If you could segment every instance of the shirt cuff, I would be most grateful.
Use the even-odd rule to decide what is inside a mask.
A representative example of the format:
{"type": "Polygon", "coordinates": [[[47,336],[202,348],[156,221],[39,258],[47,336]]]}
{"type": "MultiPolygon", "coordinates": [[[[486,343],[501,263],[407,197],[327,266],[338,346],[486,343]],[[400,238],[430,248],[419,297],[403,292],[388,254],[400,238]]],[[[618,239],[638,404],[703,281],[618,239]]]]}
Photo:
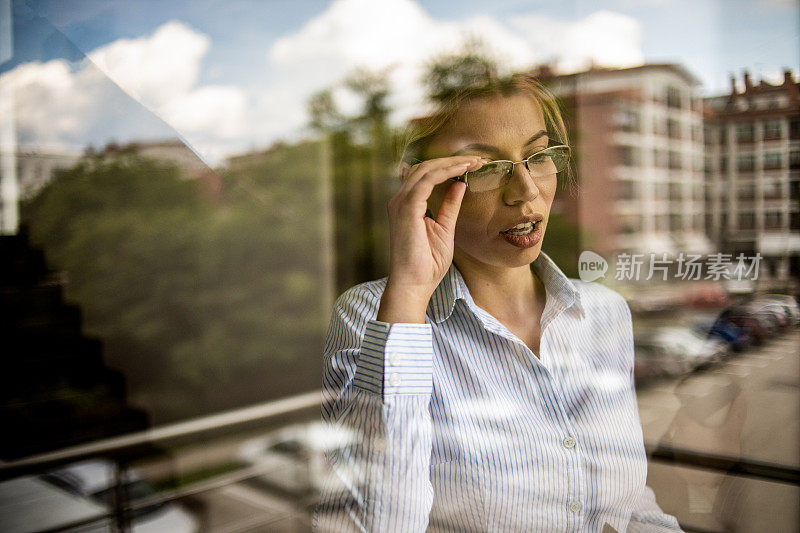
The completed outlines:
{"type": "Polygon", "coordinates": [[[430,324],[407,323],[398,323],[390,324],[375,320],[371,320],[367,322],[353,383],[355,387],[366,390],[383,397],[399,395],[432,394],[433,355],[432,340],[432,328],[430,324]]]}

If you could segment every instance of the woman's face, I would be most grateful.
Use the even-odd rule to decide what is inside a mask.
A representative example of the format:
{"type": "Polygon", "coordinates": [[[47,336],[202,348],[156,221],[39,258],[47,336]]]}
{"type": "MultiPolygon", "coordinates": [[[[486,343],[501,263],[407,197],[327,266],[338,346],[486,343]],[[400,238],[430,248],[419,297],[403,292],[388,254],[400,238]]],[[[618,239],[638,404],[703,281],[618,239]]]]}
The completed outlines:
{"type": "MultiPolygon", "coordinates": [[[[456,226],[454,259],[458,262],[471,261],[494,267],[518,267],[530,264],[539,254],[557,184],[557,174],[533,178],[523,163],[515,166],[510,180],[504,188],[478,193],[466,190],[456,226]],[[541,219],[533,233],[541,232],[538,242],[531,245],[530,237],[522,238],[511,237],[503,234],[521,218],[530,215],[541,219]]],[[[532,98],[520,94],[506,97],[481,98],[465,103],[428,146],[425,155],[426,159],[457,155],[478,155],[490,160],[503,160],[520,161],[549,146],[542,111],[532,98]]],[[[429,208],[436,214],[445,191],[453,182],[449,181],[436,187],[429,200],[429,208]]]]}

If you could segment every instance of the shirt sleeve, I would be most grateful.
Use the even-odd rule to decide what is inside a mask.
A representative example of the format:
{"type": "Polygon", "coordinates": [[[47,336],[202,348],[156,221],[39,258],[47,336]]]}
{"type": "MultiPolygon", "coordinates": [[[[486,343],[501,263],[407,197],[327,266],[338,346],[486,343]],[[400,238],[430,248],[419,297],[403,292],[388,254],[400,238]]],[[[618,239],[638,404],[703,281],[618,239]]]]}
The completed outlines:
{"type": "MultiPolygon", "coordinates": [[[[664,513],[657,503],[653,490],[648,486],[644,485],[634,505],[626,533],[672,533],[682,531],[678,522],[674,516],[664,513]]],[[[632,317],[629,306],[625,300],[620,296],[622,303],[622,323],[625,324],[626,344],[628,349],[629,379],[629,388],[633,398],[637,421],[641,425],[636,398],[636,393],[634,373],[634,345],[633,340],[632,317]]]]}
{"type": "Polygon", "coordinates": [[[381,297],[362,284],[347,291],[337,299],[325,343],[324,359],[322,419],[329,434],[341,439],[341,445],[325,452],[331,474],[326,478],[313,518],[314,531],[426,531],[434,490],[430,480],[430,463],[432,447],[432,423],[429,406],[432,389],[433,348],[431,324],[391,324],[375,320],[381,297]]]}

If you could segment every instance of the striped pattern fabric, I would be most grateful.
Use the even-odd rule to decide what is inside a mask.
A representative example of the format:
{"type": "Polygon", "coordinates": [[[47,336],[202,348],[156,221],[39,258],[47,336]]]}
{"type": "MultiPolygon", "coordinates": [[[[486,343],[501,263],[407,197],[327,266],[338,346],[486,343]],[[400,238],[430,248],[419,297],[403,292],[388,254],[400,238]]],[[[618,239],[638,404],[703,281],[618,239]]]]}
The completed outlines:
{"type": "Polygon", "coordinates": [[[568,279],[543,251],[531,265],[547,289],[539,357],[495,318],[475,304],[457,267],[453,263],[429,302],[425,324],[388,324],[375,320],[387,278],[357,285],[338,297],[325,343],[322,418],[332,433],[344,435],[344,445],[326,454],[332,473],[327,479],[312,520],[316,531],[414,532],[419,531],[597,531],[665,531],[681,531],[676,519],[662,512],[646,482],[647,465],[633,382],[633,344],[630,308],[619,294],[603,285],[568,279]]]}

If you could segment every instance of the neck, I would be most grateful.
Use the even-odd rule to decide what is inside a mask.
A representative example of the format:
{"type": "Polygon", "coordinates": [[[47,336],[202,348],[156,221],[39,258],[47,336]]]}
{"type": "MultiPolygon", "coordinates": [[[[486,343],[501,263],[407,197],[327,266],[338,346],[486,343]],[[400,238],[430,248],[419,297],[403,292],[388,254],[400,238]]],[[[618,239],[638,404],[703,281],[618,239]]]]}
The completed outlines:
{"type": "Polygon", "coordinates": [[[505,267],[481,263],[455,249],[454,262],[459,270],[476,305],[501,320],[505,319],[513,321],[522,316],[540,315],[545,303],[545,288],[529,264],[517,267],[505,267]]]}

